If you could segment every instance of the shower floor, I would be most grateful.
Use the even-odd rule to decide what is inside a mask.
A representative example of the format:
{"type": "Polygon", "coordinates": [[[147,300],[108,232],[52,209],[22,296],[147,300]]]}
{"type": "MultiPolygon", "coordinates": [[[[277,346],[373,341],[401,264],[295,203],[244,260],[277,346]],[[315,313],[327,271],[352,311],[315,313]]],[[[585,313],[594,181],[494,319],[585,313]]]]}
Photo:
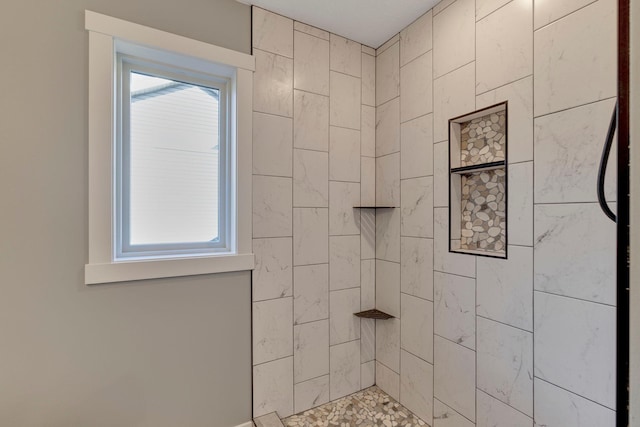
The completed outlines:
{"type": "Polygon", "coordinates": [[[328,426],[351,427],[359,426],[364,427],[372,426],[393,427],[406,427],[425,426],[429,425],[419,418],[375,385],[356,393],[289,417],[281,420],[285,427],[314,427],[328,426]]]}

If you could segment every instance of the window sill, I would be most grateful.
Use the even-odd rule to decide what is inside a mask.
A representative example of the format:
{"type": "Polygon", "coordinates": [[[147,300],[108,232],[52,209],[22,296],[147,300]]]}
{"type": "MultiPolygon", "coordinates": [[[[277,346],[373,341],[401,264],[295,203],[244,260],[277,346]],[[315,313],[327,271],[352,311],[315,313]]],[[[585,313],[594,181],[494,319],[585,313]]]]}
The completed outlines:
{"type": "Polygon", "coordinates": [[[254,254],[227,254],[215,256],[167,259],[151,259],[121,262],[85,265],[85,285],[95,284],[121,282],[174,277],[252,270],[255,265],[254,254]]]}

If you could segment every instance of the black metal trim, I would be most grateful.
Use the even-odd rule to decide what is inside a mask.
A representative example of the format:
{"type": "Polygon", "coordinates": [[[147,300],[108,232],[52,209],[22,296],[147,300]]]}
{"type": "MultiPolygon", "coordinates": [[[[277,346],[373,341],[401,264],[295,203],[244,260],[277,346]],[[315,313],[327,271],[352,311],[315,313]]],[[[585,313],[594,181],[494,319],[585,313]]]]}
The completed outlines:
{"type": "Polygon", "coordinates": [[[488,170],[498,169],[504,167],[507,163],[504,161],[495,161],[497,162],[492,162],[461,167],[453,168],[450,169],[450,173],[456,173],[458,174],[468,172],[476,172],[488,170]]]}
{"type": "Polygon", "coordinates": [[[398,207],[393,206],[355,206],[352,208],[357,209],[394,209],[398,207]]]}

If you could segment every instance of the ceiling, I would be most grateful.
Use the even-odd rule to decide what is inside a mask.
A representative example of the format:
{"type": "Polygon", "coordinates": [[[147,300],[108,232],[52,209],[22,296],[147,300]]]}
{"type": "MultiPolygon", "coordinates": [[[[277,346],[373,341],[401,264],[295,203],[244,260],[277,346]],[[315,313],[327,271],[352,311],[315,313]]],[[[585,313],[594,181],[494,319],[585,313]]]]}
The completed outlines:
{"type": "Polygon", "coordinates": [[[243,3],[258,6],[265,9],[317,27],[361,43],[370,47],[377,48],[435,5],[440,0],[237,0],[243,3]]]}

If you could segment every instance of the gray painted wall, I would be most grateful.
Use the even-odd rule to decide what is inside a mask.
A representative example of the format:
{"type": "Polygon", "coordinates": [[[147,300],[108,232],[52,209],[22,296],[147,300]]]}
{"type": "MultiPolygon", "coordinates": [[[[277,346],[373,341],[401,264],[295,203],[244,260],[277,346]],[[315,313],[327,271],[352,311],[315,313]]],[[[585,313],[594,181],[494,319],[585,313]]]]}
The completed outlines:
{"type": "Polygon", "coordinates": [[[0,18],[0,50],[3,56],[0,72],[0,368],[0,425],[13,426],[90,427],[177,426],[235,426],[251,418],[250,277],[248,272],[88,287],[83,284],[83,268],[87,258],[87,39],[83,11],[88,9],[244,52],[250,52],[250,8],[231,0],[23,0],[5,3],[0,18]]]}

